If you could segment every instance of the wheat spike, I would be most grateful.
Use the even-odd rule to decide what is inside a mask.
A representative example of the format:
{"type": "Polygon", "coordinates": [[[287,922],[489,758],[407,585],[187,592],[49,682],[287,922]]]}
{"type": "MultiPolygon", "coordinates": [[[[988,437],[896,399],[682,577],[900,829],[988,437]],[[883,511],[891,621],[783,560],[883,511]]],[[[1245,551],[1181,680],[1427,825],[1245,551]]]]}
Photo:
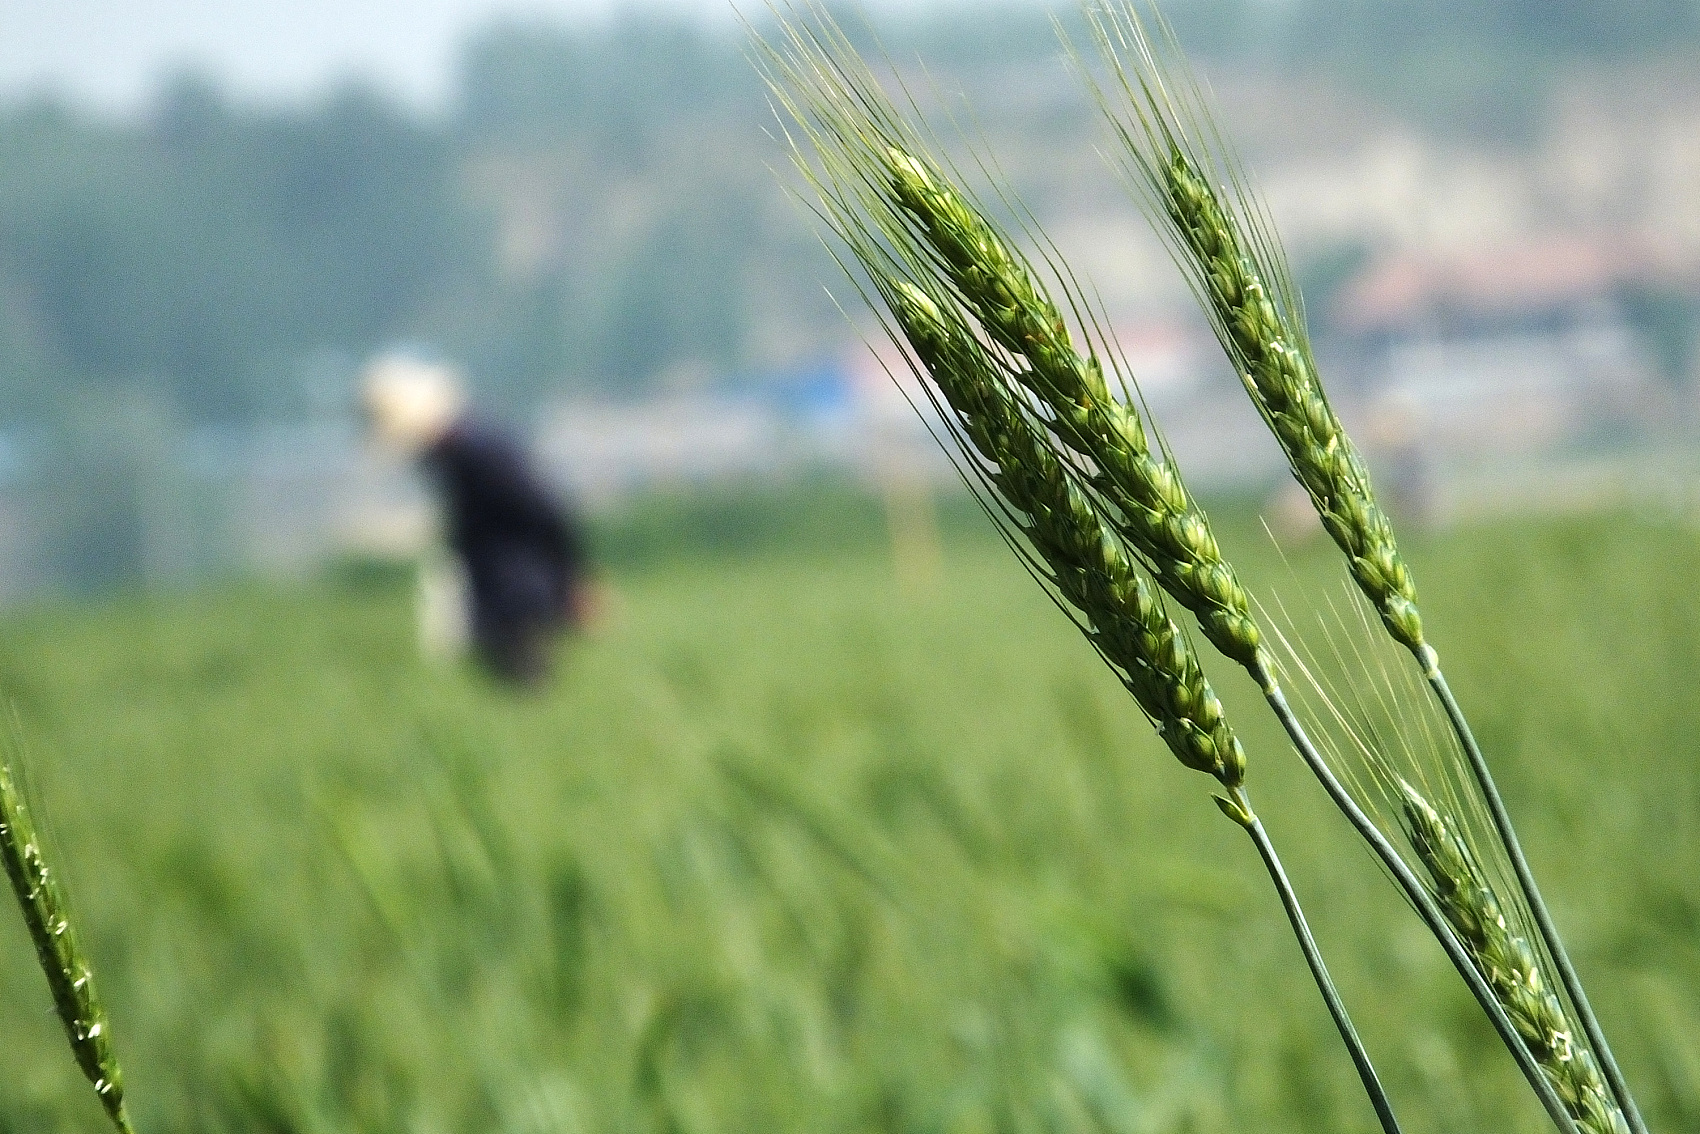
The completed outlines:
{"type": "Polygon", "coordinates": [[[994,225],[921,158],[895,146],[885,150],[891,192],[930,244],[951,281],[993,341],[1028,364],[1017,376],[1050,410],[1050,429],[1061,442],[1097,466],[1093,484],[1117,511],[1117,527],[1150,564],[1164,590],[1195,614],[1206,639],[1261,680],[1267,660],[1247,596],[1216,542],[1205,514],[1192,500],[1175,468],[1151,447],[1138,412],[1111,394],[1102,363],[1090,349],[1076,347],[1060,308],[1026,262],[994,225]]]}
{"type": "Polygon", "coordinates": [[[903,332],[954,412],[968,442],[990,465],[987,476],[1015,513],[1018,526],[1038,553],[1056,590],[1085,617],[1087,635],[1112,666],[1176,757],[1186,766],[1213,775],[1230,793],[1244,782],[1245,755],[1181,630],[1168,617],[1157,594],[1068,468],[1007,388],[999,366],[972,333],[965,319],[905,280],[877,280],[903,332]]]}
{"type": "Polygon", "coordinates": [[[94,986],[92,973],[77,940],[62,887],[43,856],[40,840],[7,760],[0,753],[0,855],[20,907],[76,1061],[91,1084],[110,1119],[122,1134],[130,1134],[131,1128],[124,1104],[122,1075],[109,1033],[109,1023],[94,986]]]}
{"type": "Polygon", "coordinates": [[[1414,582],[1398,551],[1391,525],[1375,499],[1368,471],[1319,384],[1308,340],[1274,301],[1237,222],[1182,149],[1172,146],[1163,172],[1168,215],[1199,264],[1216,324],[1227,331],[1229,353],[1238,365],[1244,383],[1285,453],[1294,475],[1310,497],[1326,530],[1345,554],[1353,577],[1395,638],[1415,652],[1425,647],[1414,582]]]}
{"type": "Polygon", "coordinates": [[[1536,956],[1528,940],[1514,931],[1482,869],[1457,831],[1415,788],[1401,779],[1402,806],[1411,843],[1433,881],[1433,889],[1440,906],[1466,946],[1571,1115],[1587,1134],[1629,1134],[1630,1126],[1615,1102],[1589,1049],[1574,1037],[1574,1028],[1558,996],[1545,985],[1536,956]]]}
{"type": "Polygon", "coordinates": [[[1120,146],[1117,158],[1129,186],[1164,223],[1165,235],[1254,403],[1285,452],[1292,472],[1311,499],[1327,531],[1347,557],[1354,578],[1396,638],[1416,652],[1424,645],[1415,587],[1375,496],[1363,460],[1345,433],[1320,384],[1298,302],[1277,243],[1261,217],[1241,217],[1215,192],[1205,155],[1216,136],[1202,107],[1172,91],[1166,71],[1138,13],[1126,2],[1112,2],[1087,10],[1099,51],[1114,72],[1121,94],[1114,98],[1089,79],[1120,146]]]}

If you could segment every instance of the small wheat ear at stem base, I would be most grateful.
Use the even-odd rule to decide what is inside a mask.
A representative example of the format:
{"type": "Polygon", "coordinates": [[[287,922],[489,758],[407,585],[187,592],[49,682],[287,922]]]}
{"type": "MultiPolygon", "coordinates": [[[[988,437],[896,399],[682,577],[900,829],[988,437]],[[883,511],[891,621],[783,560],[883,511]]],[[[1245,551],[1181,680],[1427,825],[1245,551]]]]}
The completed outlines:
{"type": "Polygon", "coordinates": [[[1295,892],[1266,830],[1255,813],[1243,788],[1236,788],[1227,795],[1214,797],[1226,816],[1244,829],[1252,839],[1277,891],[1312,976],[1356,1068],[1385,1134],[1402,1134],[1397,1118],[1360,1037],[1333,982],[1295,892]]]}
{"type": "Polygon", "coordinates": [[[1540,934],[1559,971],[1560,977],[1618,1103],[1635,1134],[1650,1134],[1567,953],[1516,834],[1508,812],[1484,756],[1463,713],[1439,665],[1438,654],[1427,644],[1413,651],[1427,681],[1442,706],[1472,768],[1473,775],[1486,800],[1491,817],[1523,889],[1540,934]]]}
{"type": "Polygon", "coordinates": [[[1566,1134],[1581,1134],[1578,1127],[1480,971],[1429,893],[1391,843],[1350,795],[1316,749],[1272,674],[1264,673],[1260,678],[1264,695],[1300,755],[1336,805],[1381,860],[1438,941],[1496,1029],[1558,1129],[1566,1134]]]}
{"type": "Polygon", "coordinates": [[[123,1099],[121,1072],[110,1047],[105,1015],[95,997],[91,972],[80,956],[64,907],[66,902],[42,855],[39,840],[4,753],[0,751],[0,857],[18,903],[76,1062],[95,1090],[101,1106],[120,1134],[134,1134],[123,1099]]]}

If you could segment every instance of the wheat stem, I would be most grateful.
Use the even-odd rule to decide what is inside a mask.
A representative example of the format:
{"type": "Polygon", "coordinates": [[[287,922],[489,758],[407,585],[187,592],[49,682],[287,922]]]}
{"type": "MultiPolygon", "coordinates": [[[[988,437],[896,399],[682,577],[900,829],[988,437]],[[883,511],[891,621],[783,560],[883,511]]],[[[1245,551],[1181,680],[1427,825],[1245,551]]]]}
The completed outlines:
{"type": "Polygon", "coordinates": [[[1469,725],[1440,668],[1433,649],[1418,657],[1424,665],[1425,677],[1442,706],[1462,746],[1487,803],[1492,822],[1505,847],[1519,883],[1525,893],[1541,937],[1558,970],[1562,982],[1613,1093],[1634,1134],[1648,1134],[1648,1130],[1549,913],[1491,772],[1469,725]]]}
{"type": "Polygon", "coordinates": [[[132,1134],[124,1102],[121,1070],[111,1043],[107,1017],[94,988],[93,978],[70,919],[67,899],[60,883],[43,856],[40,840],[4,752],[0,752],[0,856],[22,913],[75,1058],[113,1124],[123,1134],[132,1134]]]}
{"type": "Polygon", "coordinates": [[[1328,971],[1300,904],[1265,828],[1252,811],[1249,801],[1242,792],[1238,801],[1249,821],[1241,824],[1252,839],[1271,877],[1313,977],[1346,1047],[1386,1134],[1398,1134],[1400,1127],[1381,1083],[1328,971]]]}

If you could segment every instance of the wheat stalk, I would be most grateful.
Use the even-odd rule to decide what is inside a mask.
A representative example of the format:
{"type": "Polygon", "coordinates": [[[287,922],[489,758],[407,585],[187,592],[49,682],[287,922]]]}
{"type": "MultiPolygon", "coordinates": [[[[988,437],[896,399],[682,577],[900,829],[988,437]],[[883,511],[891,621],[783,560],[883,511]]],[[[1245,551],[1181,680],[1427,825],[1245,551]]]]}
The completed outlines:
{"type": "Polygon", "coordinates": [[[124,1104],[122,1075],[110,1038],[108,1021],[94,986],[93,977],[72,924],[64,889],[43,856],[40,840],[7,758],[0,752],[0,858],[5,867],[76,1060],[114,1125],[123,1134],[132,1134],[124,1104]]]}
{"type": "Polygon", "coordinates": [[[1123,173],[1160,224],[1254,404],[1281,446],[1296,480],[1304,487],[1325,528],[1344,554],[1354,581],[1394,640],[1412,653],[1457,735],[1538,931],[1615,1096],[1636,1134],[1647,1132],[1546,907],[1488,766],[1440,668],[1437,652],[1425,640],[1415,584],[1399,553],[1390,522],[1376,501],[1369,472],[1325,395],[1306,331],[1301,302],[1272,229],[1255,202],[1195,88],[1177,93],[1164,54],[1179,57],[1171,35],[1158,17],[1162,46],[1155,44],[1129,0],[1118,0],[1087,12],[1101,54],[1116,76],[1122,98],[1113,100],[1092,84],[1119,142],[1123,173]],[[1231,208],[1211,185],[1211,169],[1220,170],[1241,207],[1231,208]]]}
{"type": "Polygon", "coordinates": [[[1252,839],[1272,879],[1312,974],[1387,1134],[1399,1131],[1397,1119],[1330,976],[1271,840],[1244,790],[1245,756],[1182,630],[1170,619],[1145,567],[1171,595],[1195,611],[1207,637],[1250,669],[1268,668],[1246,597],[1177,475],[1149,449],[1138,414],[1112,397],[1095,353],[1076,349],[1060,310],[1013,247],[921,151],[916,134],[893,109],[827,14],[812,7],[807,24],[784,21],[785,52],[756,37],[773,96],[790,115],[794,156],[818,196],[817,214],[850,251],[872,288],[862,293],[877,313],[882,305],[895,324],[886,327],[928,386],[988,511],[1027,539],[1027,562],[1117,675],[1183,765],[1212,775],[1223,789],[1215,801],[1252,839]],[[1102,506],[1105,488],[1118,490],[1114,514],[1102,506]]]}

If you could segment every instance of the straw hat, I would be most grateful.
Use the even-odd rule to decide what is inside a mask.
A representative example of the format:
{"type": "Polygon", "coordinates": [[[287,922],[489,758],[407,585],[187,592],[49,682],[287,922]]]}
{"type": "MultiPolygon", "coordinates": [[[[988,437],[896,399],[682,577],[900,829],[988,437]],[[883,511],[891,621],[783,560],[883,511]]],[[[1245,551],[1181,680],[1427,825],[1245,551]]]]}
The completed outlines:
{"type": "Polygon", "coordinates": [[[451,368],[404,356],[384,356],[370,364],[362,377],[362,401],[374,433],[385,443],[410,453],[422,452],[443,437],[460,417],[467,403],[458,376],[451,368]]]}

